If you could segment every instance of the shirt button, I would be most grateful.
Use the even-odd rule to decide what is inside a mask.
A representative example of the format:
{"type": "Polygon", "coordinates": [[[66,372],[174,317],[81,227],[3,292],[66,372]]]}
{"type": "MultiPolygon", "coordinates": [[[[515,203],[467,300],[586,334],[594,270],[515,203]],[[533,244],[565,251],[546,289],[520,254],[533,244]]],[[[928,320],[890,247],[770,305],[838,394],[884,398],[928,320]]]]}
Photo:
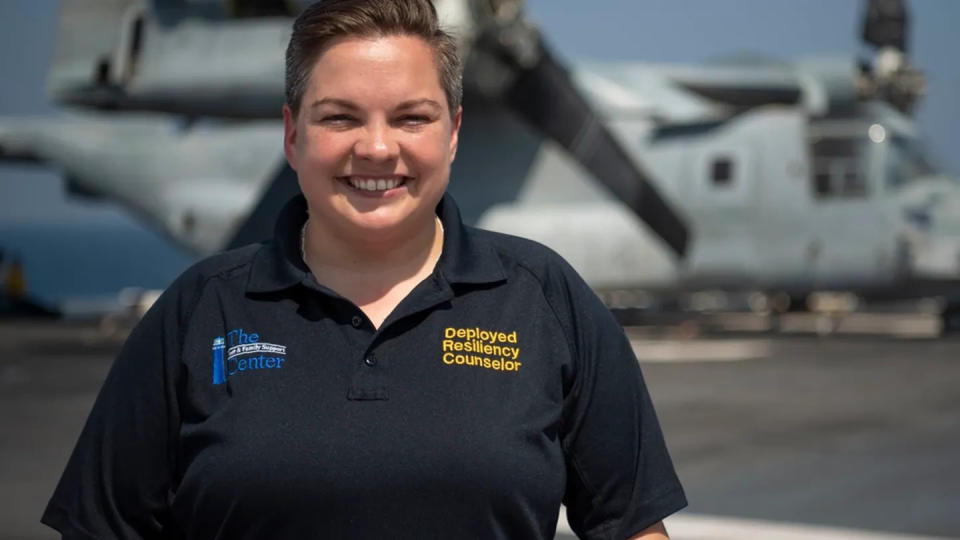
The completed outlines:
{"type": "Polygon", "coordinates": [[[376,358],[372,353],[365,358],[364,363],[368,366],[372,367],[376,365],[378,360],[376,358]]]}
{"type": "Polygon", "coordinates": [[[356,315],[351,318],[351,323],[354,328],[359,328],[362,324],[362,318],[356,315]]]}

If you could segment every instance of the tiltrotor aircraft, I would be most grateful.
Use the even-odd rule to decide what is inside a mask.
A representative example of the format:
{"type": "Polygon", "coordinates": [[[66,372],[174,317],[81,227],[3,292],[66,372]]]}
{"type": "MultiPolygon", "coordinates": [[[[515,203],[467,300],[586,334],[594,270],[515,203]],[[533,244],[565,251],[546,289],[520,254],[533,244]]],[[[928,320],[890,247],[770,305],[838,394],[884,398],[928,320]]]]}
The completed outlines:
{"type": "MultiPolygon", "coordinates": [[[[790,63],[759,59],[685,66],[622,62],[563,65],[525,15],[521,0],[436,0],[441,19],[457,34],[466,61],[464,123],[450,187],[467,221],[479,226],[533,238],[558,250],[597,289],[695,290],[711,288],[779,291],[798,296],[817,290],[847,290],[870,296],[897,297],[941,294],[956,289],[960,276],[960,184],[929,166],[910,114],[924,87],[924,76],[907,60],[907,6],[899,0],[871,0],[866,3],[863,38],[877,50],[870,62],[850,58],[790,63]]],[[[72,193],[115,200],[199,255],[270,237],[276,211],[298,188],[282,153],[283,53],[293,16],[309,2],[301,0],[63,0],[59,25],[59,40],[47,87],[52,99],[64,109],[56,118],[0,119],[0,157],[53,163],[63,170],[72,193]]]]}

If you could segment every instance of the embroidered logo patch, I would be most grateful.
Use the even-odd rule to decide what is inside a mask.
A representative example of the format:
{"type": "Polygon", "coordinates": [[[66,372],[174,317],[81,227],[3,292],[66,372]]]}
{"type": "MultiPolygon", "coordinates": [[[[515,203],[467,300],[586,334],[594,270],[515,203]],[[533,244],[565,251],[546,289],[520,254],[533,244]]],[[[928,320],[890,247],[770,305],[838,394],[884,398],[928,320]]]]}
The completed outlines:
{"type": "Polygon", "coordinates": [[[220,335],[214,339],[212,349],[213,385],[225,383],[227,378],[246,371],[269,369],[282,369],[286,354],[286,346],[269,343],[261,342],[259,334],[252,332],[248,333],[241,329],[235,329],[227,332],[226,337],[220,335]]]}
{"type": "Polygon", "coordinates": [[[474,328],[464,328],[446,327],[444,331],[443,339],[441,345],[443,363],[447,365],[458,365],[476,367],[498,371],[517,372],[523,363],[519,361],[520,349],[516,331],[504,332],[474,328]]]}

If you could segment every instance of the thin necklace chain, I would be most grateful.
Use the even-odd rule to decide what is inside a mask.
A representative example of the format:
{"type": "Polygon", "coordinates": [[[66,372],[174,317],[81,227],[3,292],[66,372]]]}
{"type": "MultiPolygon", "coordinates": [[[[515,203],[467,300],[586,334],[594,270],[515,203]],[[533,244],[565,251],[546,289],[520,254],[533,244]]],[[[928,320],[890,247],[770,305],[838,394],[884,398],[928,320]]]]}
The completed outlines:
{"type": "Polygon", "coordinates": [[[306,264],[307,257],[306,256],[306,251],[305,236],[308,220],[304,222],[304,223],[301,229],[300,242],[300,252],[302,261],[306,264]]]}
{"type": "MultiPolygon", "coordinates": [[[[307,265],[306,244],[306,240],[305,238],[307,226],[309,219],[305,221],[301,229],[300,240],[300,253],[302,261],[307,265]]],[[[444,237],[445,231],[442,223],[439,219],[439,217],[435,217],[437,225],[439,226],[441,233],[441,237],[444,237]]]]}

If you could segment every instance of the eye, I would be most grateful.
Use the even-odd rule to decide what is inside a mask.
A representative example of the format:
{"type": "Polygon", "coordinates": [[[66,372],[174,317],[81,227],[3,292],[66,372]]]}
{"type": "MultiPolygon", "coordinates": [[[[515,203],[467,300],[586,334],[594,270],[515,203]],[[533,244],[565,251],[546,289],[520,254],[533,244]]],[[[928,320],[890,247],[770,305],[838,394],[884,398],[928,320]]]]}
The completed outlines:
{"type": "Polygon", "coordinates": [[[347,114],[332,114],[321,117],[321,123],[329,125],[338,126],[345,126],[353,123],[357,120],[354,117],[347,114]]]}
{"type": "Polygon", "coordinates": [[[405,125],[420,125],[425,124],[430,122],[430,117],[425,115],[413,114],[408,114],[402,116],[398,118],[399,123],[405,125]]]}

